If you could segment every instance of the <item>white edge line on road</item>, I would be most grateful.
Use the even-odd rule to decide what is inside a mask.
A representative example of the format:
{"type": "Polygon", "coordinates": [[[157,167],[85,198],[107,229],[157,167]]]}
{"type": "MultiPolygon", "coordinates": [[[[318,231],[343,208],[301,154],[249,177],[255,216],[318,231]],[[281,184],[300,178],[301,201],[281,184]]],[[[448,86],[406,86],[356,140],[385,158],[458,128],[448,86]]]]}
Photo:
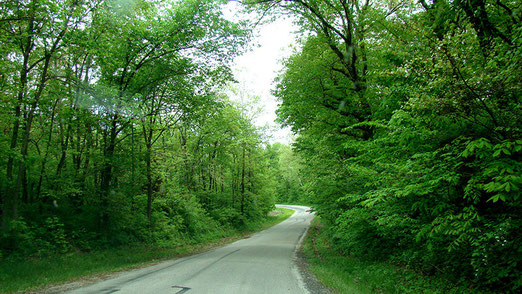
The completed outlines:
{"type": "MultiPolygon", "coordinates": [[[[303,293],[305,293],[310,294],[310,293],[307,288],[303,278],[298,268],[297,263],[297,253],[302,245],[304,241],[305,236],[306,236],[310,226],[310,222],[304,231],[301,235],[296,245],[292,254],[293,263],[292,267],[292,271],[295,276],[296,276],[298,285],[303,291],[303,293]]],[[[297,214],[297,210],[296,210],[291,207],[286,207],[292,209],[296,212],[293,214],[297,214]]]]}

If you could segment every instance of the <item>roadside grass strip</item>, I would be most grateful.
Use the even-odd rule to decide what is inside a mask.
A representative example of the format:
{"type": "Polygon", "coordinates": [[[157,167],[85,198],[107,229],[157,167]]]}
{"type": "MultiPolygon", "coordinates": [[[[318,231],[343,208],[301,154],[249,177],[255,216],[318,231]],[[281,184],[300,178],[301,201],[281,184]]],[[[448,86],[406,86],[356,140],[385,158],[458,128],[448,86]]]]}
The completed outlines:
{"type": "Polygon", "coordinates": [[[209,236],[197,238],[206,241],[195,242],[170,248],[139,245],[132,247],[101,250],[89,252],[73,252],[40,258],[30,257],[23,259],[8,258],[0,260],[0,293],[35,292],[43,291],[52,287],[75,282],[88,284],[109,277],[112,273],[147,266],[162,261],[198,253],[228,244],[275,225],[285,220],[293,214],[293,210],[282,208],[276,208],[274,213],[268,216],[264,220],[248,225],[243,231],[228,230],[218,234],[213,233],[209,236]]]}
{"type": "Polygon", "coordinates": [[[319,217],[315,217],[308,232],[301,250],[305,257],[311,271],[323,285],[329,288],[335,293],[348,293],[352,294],[365,293],[431,293],[435,294],[460,293],[484,293],[456,285],[440,277],[424,275],[407,268],[384,262],[367,261],[343,255],[333,249],[325,233],[319,217]]]}

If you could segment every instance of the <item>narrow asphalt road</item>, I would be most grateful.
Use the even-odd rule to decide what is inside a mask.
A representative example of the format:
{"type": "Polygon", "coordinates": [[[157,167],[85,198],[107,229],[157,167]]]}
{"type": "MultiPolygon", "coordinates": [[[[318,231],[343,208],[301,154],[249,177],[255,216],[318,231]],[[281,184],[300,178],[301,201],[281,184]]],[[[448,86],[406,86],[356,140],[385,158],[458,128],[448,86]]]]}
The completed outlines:
{"type": "Polygon", "coordinates": [[[229,294],[264,293],[308,293],[295,263],[296,251],[313,217],[311,213],[307,212],[308,207],[284,205],[280,207],[295,209],[296,213],[288,219],[277,225],[250,237],[204,253],[165,262],[145,268],[123,273],[116,277],[96,284],[74,290],[66,293],[137,293],[144,294],[149,293],[160,294],[167,293],[172,294],[225,293],[229,294]]]}

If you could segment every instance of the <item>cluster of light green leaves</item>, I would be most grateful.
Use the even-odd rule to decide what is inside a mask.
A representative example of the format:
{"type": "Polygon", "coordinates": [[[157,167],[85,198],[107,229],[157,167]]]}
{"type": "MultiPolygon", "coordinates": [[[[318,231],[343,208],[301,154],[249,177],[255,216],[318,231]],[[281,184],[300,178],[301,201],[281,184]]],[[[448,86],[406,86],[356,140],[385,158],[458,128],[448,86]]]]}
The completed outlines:
{"type": "Polygon", "coordinates": [[[88,250],[103,246],[131,245],[138,241],[168,246],[221,234],[223,230],[240,228],[267,215],[274,202],[268,158],[259,132],[241,112],[219,93],[224,85],[232,80],[230,64],[250,38],[250,24],[224,19],[221,10],[222,1],[202,0],[178,1],[121,0],[47,0],[43,1],[1,1],[0,8],[0,204],[2,212],[0,250],[2,256],[50,254],[73,249],[88,250]]]}
{"type": "Polygon", "coordinates": [[[520,267],[522,256],[520,229],[522,224],[520,191],[522,170],[521,89],[521,45],[520,6],[514,1],[324,1],[297,0],[283,2],[279,8],[294,13],[310,32],[304,35],[301,49],[287,60],[285,72],[279,77],[276,95],[280,98],[279,119],[298,134],[294,149],[302,159],[303,167],[301,174],[308,200],[327,223],[338,250],[345,253],[371,259],[387,259],[433,274],[437,273],[469,286],[499,291],[519,291],[522,286],[520,267]]]}

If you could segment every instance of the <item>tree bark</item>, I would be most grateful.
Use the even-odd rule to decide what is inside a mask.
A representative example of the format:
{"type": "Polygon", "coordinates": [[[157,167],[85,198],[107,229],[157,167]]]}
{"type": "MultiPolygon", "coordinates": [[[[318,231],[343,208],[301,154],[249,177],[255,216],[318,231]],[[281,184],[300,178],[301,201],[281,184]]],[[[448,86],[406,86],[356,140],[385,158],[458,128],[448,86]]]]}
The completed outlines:
{"type": "Polygon", "coordinates": [[[243,143],[242,156],[242,161],[241,180],[241,198],[240,209],[241,215],[244,215],[244,211],[245,191],[245,149],[246,149],[243,143]]]}
{"type": "Polygon", "coordinates": [[[110,192],[111,185],[113,174],[113,165],[114,155],[116,144],[117,133],[118,123],[118,114],[114,114],[113,117],[110,131],[109,136],[106,140],[106,145],[105,147],[103,168],[102,169],[100,183],[100,206],[99,223],[101,231],[107,236],[109,223],[108,206],[108,196],[110,192]]]}

